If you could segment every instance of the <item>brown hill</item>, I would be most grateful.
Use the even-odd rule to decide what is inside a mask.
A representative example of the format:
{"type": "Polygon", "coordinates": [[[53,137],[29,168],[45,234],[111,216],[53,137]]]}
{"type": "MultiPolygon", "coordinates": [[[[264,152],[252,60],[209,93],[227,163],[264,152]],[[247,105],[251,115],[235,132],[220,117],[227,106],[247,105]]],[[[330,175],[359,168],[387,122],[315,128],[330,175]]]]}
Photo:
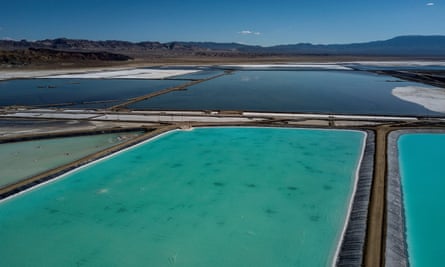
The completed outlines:
{"type": "Polygon", "coordinates": [[[57,63],[72,64],[84,62],[89,63],[109,61],[127,61],[133,59],[130,57],[125,55],[106,52],[86,52],[66,51],[38,48],[27,48],[25,49],[0,51],[0,65],[19,66],[42,64],[52,64],[57,63]]]}

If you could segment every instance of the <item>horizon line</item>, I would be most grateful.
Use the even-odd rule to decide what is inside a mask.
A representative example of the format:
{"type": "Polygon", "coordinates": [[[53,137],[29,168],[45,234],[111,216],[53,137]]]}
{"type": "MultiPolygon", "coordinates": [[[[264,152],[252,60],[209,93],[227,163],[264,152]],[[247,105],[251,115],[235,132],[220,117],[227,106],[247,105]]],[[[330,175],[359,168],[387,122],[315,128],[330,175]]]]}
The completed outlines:
{"type": "Polygon", "coordinates": [[[24,41],[29,42],[40,42],[48,40],[73,40],[82,41],[105,42],[110,42],[114,41],[121,42],[126,42],[134,44],[147,43],[173,44],[174,43],[201,43],[224,44],[235,44],[247,46],[252,46],[263,47],[263,48],[279,46],[296,45],[302,44],[319,45],[339,45],[360,44],[373,42],[386,41],[402,37],[445,37],[445,35],[436,34],[432,35],[412,34],[405,35],[397,35],[393,37],[385,39],[381,39],[368,41],[362,41],[343,43],[319,43],[305,42],[287,43],[271,45],[250,44],[248,43],[232,41],[223,42],[213,41],[169,41],[165,42],[153,40],[135,41],[126,40],[120,39],[97,39],[75,38],[65,37],[49,38],[34,40],[22,39],[18,40],[13,38],[5,37],[0,40],[1,41],[7,41],[20,42],[24,41]]]}

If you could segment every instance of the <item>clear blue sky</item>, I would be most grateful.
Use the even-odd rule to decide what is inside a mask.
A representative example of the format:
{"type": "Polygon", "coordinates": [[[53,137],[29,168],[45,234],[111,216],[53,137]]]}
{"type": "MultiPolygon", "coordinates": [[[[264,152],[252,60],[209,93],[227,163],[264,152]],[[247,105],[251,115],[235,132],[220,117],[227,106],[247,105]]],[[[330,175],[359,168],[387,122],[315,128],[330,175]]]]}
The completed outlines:
{"type": "Polygon", "coordinates": [[[147,0],[143,1],[93,0],[0,0],[0,39],[35,40],[63,37],[81,39],[104,40],[153,41],[167,42],[172,41],[196,41],[237,42],[267,46],[272,45],[304,42],[319,43],[346,43],[388,39],[400,35],[445,35],[445,0],[436,1],[410,0],[243,0],[147,0]]]}

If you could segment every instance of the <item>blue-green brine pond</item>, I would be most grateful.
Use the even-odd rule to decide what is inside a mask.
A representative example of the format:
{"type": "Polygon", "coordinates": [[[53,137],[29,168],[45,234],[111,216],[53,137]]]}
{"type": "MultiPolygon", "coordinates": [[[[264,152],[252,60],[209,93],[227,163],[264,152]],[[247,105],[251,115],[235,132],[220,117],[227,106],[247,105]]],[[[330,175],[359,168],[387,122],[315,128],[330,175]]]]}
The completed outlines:
{"type": "Polygon", "coordinates": [[[73,172],[50,183],[4,201],[0,205],[0,266],[185,266],[202,267],[236,266],[329,266],[333,263],[346,221],[365,140],[365,133],[357,131],[298,129],[223,127],[219,128],[197,128],[191,131],[173,131],[145,143],[73,172]]]}
{"type": "Polygon", "coordinates": [[[403,197],[404,201],[406,233],[410,266],[442,266],[443,262],[445,233],[444,227],[445,223],[445,214],[444,210],[445,196],[445,167],[443,163],[445,152],[445,134],[432,134],[405,134],[400,137],[398,142],[399,150],[399,157],[403,197]]]}

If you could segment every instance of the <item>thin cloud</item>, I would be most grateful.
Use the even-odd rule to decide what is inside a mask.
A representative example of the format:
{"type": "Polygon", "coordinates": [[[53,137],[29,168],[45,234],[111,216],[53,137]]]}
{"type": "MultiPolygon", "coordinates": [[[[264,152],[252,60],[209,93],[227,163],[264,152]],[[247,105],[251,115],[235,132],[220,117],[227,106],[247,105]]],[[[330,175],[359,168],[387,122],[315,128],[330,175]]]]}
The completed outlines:
{"type": "Polygon", "coordinates": [[[430,2],[425,5],[427,6],[433,6],[436,4],[432,2],[430,2]]]}
{"type": "Polygon", "coordinates": [[[258,35],[262,34],[260,32],[256,32],[248,30],[243,30],[239,32],[238,33],[238,34],[247,35],[258,35]]]}

